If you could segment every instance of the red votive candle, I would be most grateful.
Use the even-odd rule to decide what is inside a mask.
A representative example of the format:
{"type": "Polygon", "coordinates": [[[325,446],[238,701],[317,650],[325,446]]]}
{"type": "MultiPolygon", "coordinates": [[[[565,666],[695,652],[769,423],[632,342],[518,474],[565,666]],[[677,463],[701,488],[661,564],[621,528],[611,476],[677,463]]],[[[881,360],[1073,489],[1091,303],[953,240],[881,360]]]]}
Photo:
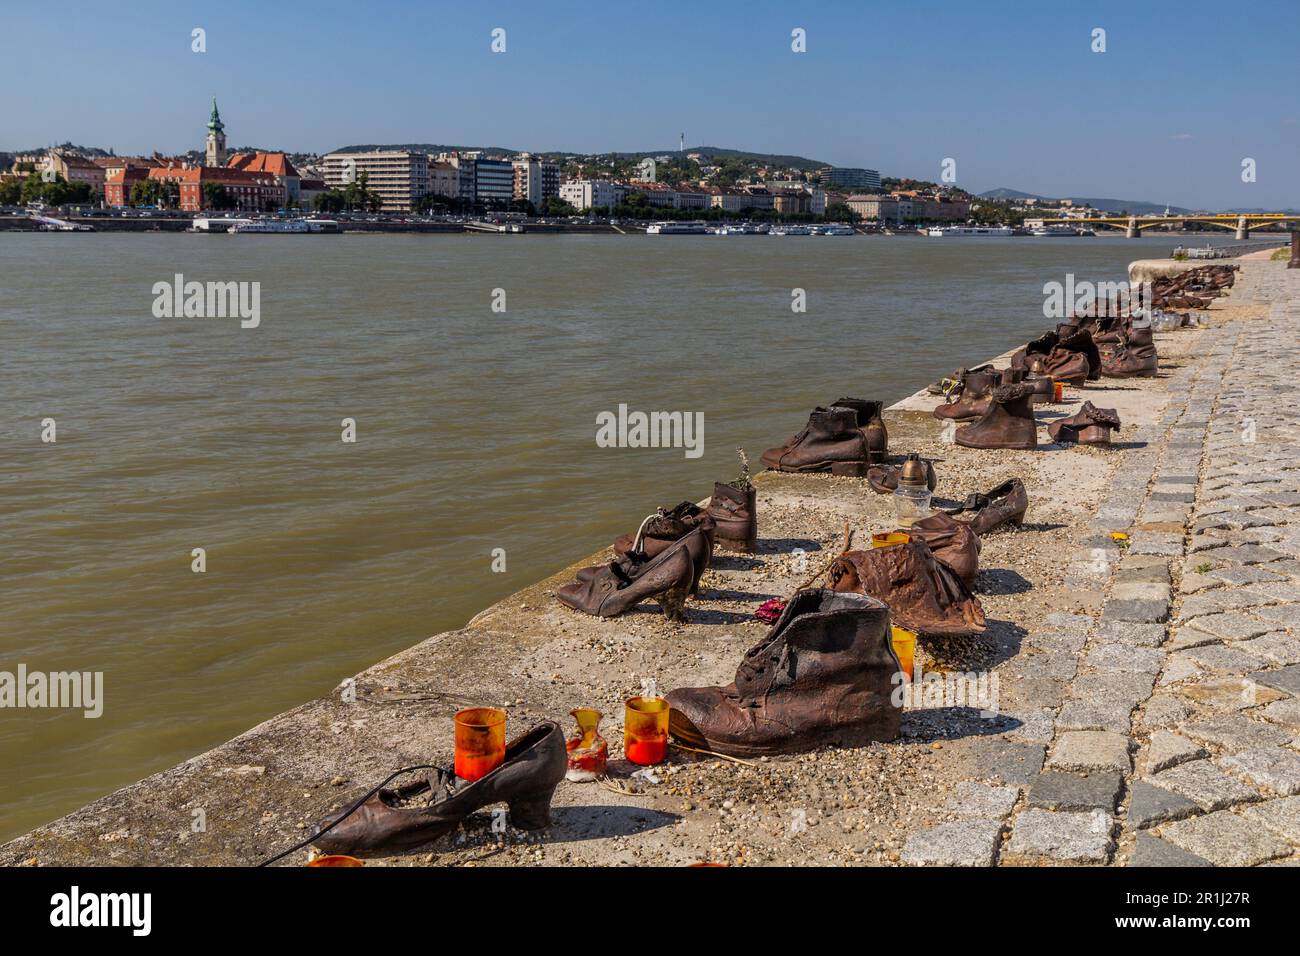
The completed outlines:
{"type": "Polygon", "coordinates": [[[455,745],[454,770],[457,777],[466,781],[478,780],[504,763],[506,711],[496,708],[470,708],[458,712],[455,716],[455,745]]]}
{"type": "Polygon", "coordinates": [[[669,706],[665,698],[658,697],[634,697],[625,701],[624,739],[624,755],[630,762],[644,766],[654,765],[662,762],[666,755],[668,731],[669,706]]]}

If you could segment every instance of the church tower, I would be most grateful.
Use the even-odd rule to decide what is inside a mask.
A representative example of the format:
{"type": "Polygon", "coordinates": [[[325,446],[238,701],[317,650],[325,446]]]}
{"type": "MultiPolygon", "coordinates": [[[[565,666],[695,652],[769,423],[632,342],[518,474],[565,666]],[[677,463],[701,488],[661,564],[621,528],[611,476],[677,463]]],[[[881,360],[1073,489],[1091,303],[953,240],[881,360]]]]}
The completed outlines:
{"type": "Polygon", "coordinates": [[[224,125],[220,117],[216,101],[214,96],[208,127],[208,131],[206,139],[206,150],[205,165],[210,167],[217,166],[224,166],[227,160],[226,139],[224,132],[224,125]]]}

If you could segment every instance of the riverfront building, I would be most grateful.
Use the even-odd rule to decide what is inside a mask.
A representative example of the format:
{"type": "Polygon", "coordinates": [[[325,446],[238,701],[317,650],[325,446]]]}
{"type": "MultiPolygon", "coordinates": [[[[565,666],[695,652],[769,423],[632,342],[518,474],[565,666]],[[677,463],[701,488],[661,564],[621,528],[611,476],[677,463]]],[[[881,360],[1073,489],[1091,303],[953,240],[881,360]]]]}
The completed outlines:
{"type": "Polygon", "coordinates": [[[513,199],[532,202],[538,208],[545,199],[559,196],[560,171],[557,164],[544,161],[525,153],[513,162],[513,199]]]}
{"type": "Polygon", "coordinates": [[[606,180],[571,180],[560,185],[560,198],[577,209],[582,210],[598,206],[607,207],[617,205],[623,201],[626,187],[606,180]]]}
{"type": "Polygon", "coordinates": [[[863,168],[829,167],[821,171],[821,180],[823,184],[840,188],[878,190],[882,186],[879,171],[863,168]]]}
{"type": "Polygon", "coordinates": [[[419,199],[429,192],[429,167],[427,154],[402,150],[382,150],[378,151],[328,154],[323,161],[325,183],[332,189],[345,189],[360,178],[362,172],[366,174],[368,188],[380,196],[382,211],[407,212],[412,211],[419,199]]]}

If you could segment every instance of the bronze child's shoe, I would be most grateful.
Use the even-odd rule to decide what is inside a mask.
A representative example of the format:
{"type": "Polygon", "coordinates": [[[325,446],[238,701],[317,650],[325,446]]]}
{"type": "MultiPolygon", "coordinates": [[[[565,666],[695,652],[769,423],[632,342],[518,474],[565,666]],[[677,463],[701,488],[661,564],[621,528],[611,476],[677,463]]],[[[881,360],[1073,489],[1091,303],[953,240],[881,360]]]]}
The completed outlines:
{"type": "Polygon", "coordinates": [[[772,470],[797,473],[824,472],[840,475],[863,477],[869,468],[870,451],[865,433],[858,425],[858,413],[854,408],[832,407],[813,411],[807,425],[788,445],[767,450],[762,455],[762,463],[772,470]]]}
{"type": "Polygon", "coordinates": [[[713,520],[706,515],[699,525],[654,558],[643,559],[636,551],[593,572],[586,569],[579,573],[579,580],[557,589],[557,598],[568,607],[600,617],[616,616],[647,600],[657,600],[665,617],[670,620],[685,620],[684,607],[686,598],[697,593],[700,580],[711,559],[713,520]]]}
{"type": "Polygon", "coordinates": [[[1090,401],[1085,403],[1076,415],[1049,424],[1048,431],[1053,441],[1063,443],[1074,443],[1096,445],[1111,445],[1111,430],[1119,430],[1121,425],[1117,410],[1097,408],[1090,401]]]}
{"type": "Polygon", "coordinates": [[[892,648],[889,609],[880,601],[864,595],[817,589],[797,590],[768,634],[747,652],[736,671],[734,682],[724,687],[682,688],[669,693],[671,735],[686,745],[718,753],[746,757],[809,751],[824,746],[859,746],[875,741],[892,741],[899,733],[902,710],[891,701],[901,665],[892,648]]]}
{"type": "Polygon", "coordinates": [[[1022,383],[999,386],[991,393],[989,411],[977,421],[956,430],[954,439],[957,444],[970,448],[1031,450],[1037,447],[1036,425],[1030,400],[1033,390],[1032,383],[1022,383]]]}
{"type": "Polygon", "coordinates": [[[962,519],[981,537],[1006,524],[1011,524],[1017,527],[1021,525],[1028,506],[1028,495],[1020,478],[1013,478],[997,486],[986,493],[969,495],[961,507],[945,511],[948,516],[955,516],[970,513],[971,517],[962,519]]]}
{"type": "Polygon", "coordinates": [[[564,738],[558,725],[546,720],[506,745],[505,763],[473,782],[457,781],[450,771],[432,768],[428,779],[390,789],[379,789],[353,811],[332,814],[319,823],[313,843],[326,853],[357,855],[390,854],[419,847],[455,830],[466,817],[483,807],[503,802],[508,804],[512,826],[522,829],[537,829],[550,825],[550,807],[553,793],[567,772],[567,755],[564,738]],[[401,803],[428,802],[427,806],[403,808],[401,803]]]}

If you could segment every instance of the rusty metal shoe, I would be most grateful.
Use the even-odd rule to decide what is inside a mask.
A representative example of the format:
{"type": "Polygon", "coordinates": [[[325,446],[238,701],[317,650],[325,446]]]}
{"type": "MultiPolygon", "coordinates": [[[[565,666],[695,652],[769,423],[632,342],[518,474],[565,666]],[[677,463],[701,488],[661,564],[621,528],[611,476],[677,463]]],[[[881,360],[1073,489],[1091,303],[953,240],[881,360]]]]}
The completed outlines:
{"type": "Polygon", "coordinates": [[[888,435],[886,426],[883,420],[883,401],[849,398],[840,398],[835,401],[831,407],[843,407],[852,408],[857,414],[857,425],[863,432],[868,447],[868,461],[872,463],[882,463],[888,458],[888,435]]]}
{"type": "Polygon", "coordinates": [[[1043,360],[1058,343],[1058,334],[1054,331],[1046,333],[1028,343],[1025,347],[1014,353],[1009,363],[1011,368],[1022,368],[1031,373],[1040,373],[1043,360]]]}
{"type": "Polygon", "coordinates": [[[873,491],[882,494],[890,494],[897,489],[902,472],[903,466],[908,461],[914,459],[921,461],[926,469],[926,482],[930,491],[934,491],[937,484],[937,477],[933,464],[930,460],[921,459],[913,452],[907,456],[903,464],[897,465],[885,465],[873,466],[867,473],[868,482],[873,491]]]}
{"type": "Polygon", "coordinates": [[[840,475],[863,477],[868,471],[870,452],[864,432],[858,425],[858,413],[854,408],[832,407],[815,410],[811,415],[808,424],[788,445],[767,450],[762,455],[762,463],[772,470],[797,473],[824,472],[840,475]]]}
{"type": "Polygon", "coordinates": [[[1110,446],[1112,429],[1117,431],[1122,427],[1117,411],[1113,409],[1097,408],[1088,400],[1076,415],[1053,422],[1048,425],[1048,432],[1054,442],[1110,446]]]}
{"type": "Polygon", "coordinates": [[[1032,385],[1031,404],[1053,404],[1055,400],[1055,380],[1049,375],[1045,375],[1026,380],[1032,385]]]}
{"type": "Polygon", "coordinates": [[[469,815],[486,806],[503,802],[508,805],[511,825],[529,831],[549,826],[552,796],[568,769],[564,736],[556,723],[546,720],[507,744],[504,763],[475,781],[457,783],[451,771],[428,766],[428,779],[389,789],[379,788],[354,810],[329,815],[318,824],[313,843],[326,853],[365,856],[391,854],[419,847],[454,831],[469,815]],[[428,801],[429,806],[404,808],[401,803],[428,801]]]}
{"type": "Polygon", "coordinates": [[[978,559],[981,548],[979,538],[969,523],[959,521],[940,511],[913,522],[906,532],[924,541],[936,560],[948,567],[969,587],[973,587],[978,573],[978,559]]]}
{"type": "Polygon", "coordinates": [[[1033,390],[1032,383],[1022,383],[998,386],[992,393],[988,412],[976,422],[958,428],[954,435],[954,442],[965,447],[981,449],[1006,449],[1031,450],[1037,447],[1036,425],[1030,400],[1033,390]]]}
{"type": "MultiPolygon", "coordinates": [[[[1100,377],[1101,359],[1099,350],[1090,333],[1075,326],[1059,326],[1058,331],[1058,339],[1057,349],[1085,356],[1088,364],[1087,380],[1096,380],[1100,377]]],[[[1047,374],[1054,374],[1050,366],[1044,369],[1047,374]]]]}
{"type": "Polygon", "coordinates": [[[968,495],[961,507],[943,512],[950,517],[969,513],[971,517],[963,519],[979,537],[1008,524],[1020,527],[1028,506],[1028,495],[1020,478],[1013,478],[1000,484],[986,493],[968,495]]]}
{"type": "Polygon", "coordinates": [[[716,547],[735,552],[752,553],[756,550],[757,530],[756,507],[756,489],[751,485],[743,491],[728,483],[715,483],[713,493],[706,510],[715,523],[713,538],[716,547]]]}
{"type": "Polygon", "coordinates": [[[985,615],[979,602],[956,572],[936,560],[923,539],[917,536],[902,544],[842,553],[832,564],[828,572],[834,591],[863,593],[885,602],[895,624],[918,633],[942,636],[959,636],[980,633],[985,629],[985,615]]]}
{"type": "Polygon", "coordinates": [[[686,598],[697,593],[700,580],[711,559],[713,520],[706,514],[697,526],[654,558],[643,559],[635,550],[626,557],[612,562],[587,577],[585,573],[577,581],[559,588],[556,593],[558,600],[570,608],[601,617],[611,617],[626,612],[642,601],[657,600],[663,614],[669,620],[685,620],[684,607],[686,598]]]}
{"type": "Polygon", "coordinates": [[[1110,378],[1156,377],[1158,370],[1158,359],[1153,346],[1143,354],[1121,347],[1105,360],[1101,369],[1101,375],[1110,378]]]}
{"type": "Polygon", "coordinates": [[[1044,358],[1041,364],[1041,374],[1076,387],[1082,386],[1090,374],[1090,365],[1086,354],[1057,348],[1044,358]]]}
{"type": "Polygon", "coordinates": [[[971,368],[962,368],[955,370],[951,376],[938,380],[927,387],[927,393],[935,395],[948,396],[954,399],[960,392],[961,383],[968,373],[989,372],[994,371],[994,366],[987,363],[983,365],[971,368]]]}
{"type": "Polygon", "coordinates": [[[647,518],[637,531],[625,534],[616,539],[612,547],[618,557],[627,557],[636,547],[637,537],[641,535],[641,553],[648,558],[653,558],[700,524],[706,513],[704,509],[689,501],[684,501],[671,509],[660,508],[654,515],[647,518]]]}
{"type": "Polygon", "coordinates": [[[891,701],[901,665],[892,648],[889,609],[880,601],[864,595],[820,589],[797,590],[768,634],[744,655],[732,683],[724,687],[681,688],[668,693],[670,734],[685,745],[718,753],[744,757],[803,752],[826,746],[859,746],[898,737],[902,710],[891,701]]]}
{"type": "Polygon", "coordinates": [[[956,400],[936,407],[932,412],[933,417],[940,420],[968,421],[978,418],[987,411],[988,397],[991,391],[1000,382],[1000,373],[993,368],[987,371],[969,372],[963,379],[956,400]]]}

